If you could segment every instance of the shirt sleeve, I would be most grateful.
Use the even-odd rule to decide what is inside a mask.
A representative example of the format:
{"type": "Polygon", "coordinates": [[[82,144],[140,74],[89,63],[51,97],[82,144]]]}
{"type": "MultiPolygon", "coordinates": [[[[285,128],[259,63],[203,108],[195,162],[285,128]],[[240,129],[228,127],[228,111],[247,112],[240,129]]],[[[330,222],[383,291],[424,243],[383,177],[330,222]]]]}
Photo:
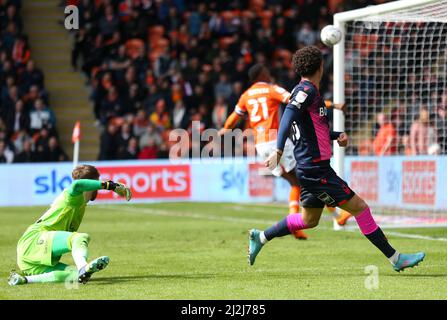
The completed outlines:
{"type": "Polygon", "coordinates": [[[312,89],[308,89],[300,87],[296,87],[296,89],[294,89],[290,98],[289,105],[291,105],[297,108],[297,109],[301,109],[303,110],[308,108],[312,103],[314,95],[314,93],[312,89]]]}
{"type": "Polygon", "coordinates": [[[285,144],[288,137],[289,136],[290,128],[293,122],[296,115],[297,110],[294,110],[295,107],[289,104],[286,108],[280,122],[278,133],[277,144],[277,149],[282,150],[284,150],[285,144]]]}
{"type": "Polygon", "coordinates": [[[90,191],[94,191],[102,189],[102,182],[98,180],[84,179],[80,179],[78,180],[74,180],[73,182],[68,189],[68,193],[72,196],[77,196],[83,193],[84,192],[90,191]]]}
{"type": "Polygon", "coordinates": [[[331,130],[330,135],[331,140],[337,140],[338,138],[343,132],[332,131],[331,130]]]}
{"type": "Polygon", "coordinates": [[[270,96],[272,99],[281,103],[287,103],[289,102],[290,94],[288,91],[281,87],[276,85],[274,85],[270,87],[270,96]]]}
{"type": "Polygon", "coordinates": [[[243,94],[240,98],[236,106],[234,111],[240,116],[245,116],[247,112],[246,104],[245,100],[245,95],[243,94]]]}

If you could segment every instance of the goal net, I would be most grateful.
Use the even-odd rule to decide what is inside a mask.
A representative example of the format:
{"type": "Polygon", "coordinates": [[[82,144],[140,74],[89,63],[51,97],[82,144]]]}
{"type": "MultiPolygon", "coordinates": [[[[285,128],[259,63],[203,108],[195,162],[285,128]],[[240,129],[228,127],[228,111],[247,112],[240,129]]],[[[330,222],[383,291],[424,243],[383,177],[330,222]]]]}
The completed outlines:
{"type": "Polygon", "coordinates": [[[334,94],[335,102],[345,101],[347,105],[346,115],[334,120],[334,129],[343,127],[350,136],[350,147],[345,149],[344,156],[339,150],[334,154],[344,166],[341,172],[354,190],[370,203],[382,224],[394,227],[447,226],[447,0],[403,0],[334,15],[334,23],[344,31],[344,40],[334,48],[334,94]]]}

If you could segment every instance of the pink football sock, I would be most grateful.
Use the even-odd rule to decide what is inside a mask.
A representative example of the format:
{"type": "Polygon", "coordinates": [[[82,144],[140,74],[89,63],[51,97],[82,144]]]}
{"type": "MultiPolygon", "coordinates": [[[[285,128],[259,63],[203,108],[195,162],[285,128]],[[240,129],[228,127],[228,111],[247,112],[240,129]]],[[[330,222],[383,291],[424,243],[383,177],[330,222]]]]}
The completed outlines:
{"type": "Polygon", "coordinates": [[[303,220],[301,214],[289,214],[287,217],[287,226],[290,232],[292,233],[297,230],[303,229],[307,229],[308,227],[304,221],[303,220]]]}
{"type": "Polygon", "coordinates": [[[378,226],[373,218],[369,207],[367,207],[362,213],[356,216],[355,217],[361,231],[364,235],[367,235],[372,233],[378,229],[378,226]]]}

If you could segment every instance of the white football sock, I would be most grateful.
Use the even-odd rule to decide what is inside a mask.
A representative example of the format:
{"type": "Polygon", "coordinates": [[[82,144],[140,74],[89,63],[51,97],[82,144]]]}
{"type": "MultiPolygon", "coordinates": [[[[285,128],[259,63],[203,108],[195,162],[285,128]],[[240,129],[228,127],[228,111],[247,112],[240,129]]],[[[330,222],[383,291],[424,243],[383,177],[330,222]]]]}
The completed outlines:
{"type": "Polygon", "coordinates": [[[388,259],[393,266],[397,263],[399,257],[399,253],[396,249],[396,252],[389,258],[388,259]]]}
{"type": "Polygon", "coordinates": [[[265,236],[264,231],[263,230],[260,234],[260,241],[263,245],[264,244],[268,241],[265,236]]]}
{"type": "Polygon", "coordinates": [[[48,272],[50,273],[45,273],[37,275],[25,276],[25,279],[26,277],[28,283],[44,283],[55,282],[55,276],[53,272],[48,272]]]}
{"type": "Polygon", "coordinates": [[[79,270],[86,265],[87,265],[87,262],[86,257],[88,256],[88,252],[84,248],[80,248],[78,249],[73,249],[72,252],[72,256],[78,270],[79,270]]]}

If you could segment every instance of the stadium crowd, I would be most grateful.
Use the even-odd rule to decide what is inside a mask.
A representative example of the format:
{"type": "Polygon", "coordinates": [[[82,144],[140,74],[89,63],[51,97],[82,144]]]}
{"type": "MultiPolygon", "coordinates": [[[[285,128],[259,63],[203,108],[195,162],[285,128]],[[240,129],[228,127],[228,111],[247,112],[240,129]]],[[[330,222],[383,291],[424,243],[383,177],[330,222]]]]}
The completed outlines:
{"type": "Polygon", "coordinates": [[[44,85],[44,75],[31,59],[31,53],[27,37],[23,32],[23,22],[20,14],[21,0],[0,1],[0,130],[0,163],[62,161],[67,160],[67,156],[58,143],[55,116],[48,104],[49,98],[44,85]]]}
{"type": "Polygon", "coordinates": [[[447,154],[447,124],[446,120],[447,96],[445,72],[447,44],[444,40],[447,35],[444,22],[426,22],[388,23],[387,28],[376,28],[372,25],[366,25],[362,22],[355,22],[347,24],[346,40],[346,67],[345,96],[349,111],[346,116],[346,127],[350,133],[358,136],[349,150],[352,154],[371,155],[401,155],[447,154]],[[427,37],[429,31],[431,36],[427,37]]]}
{"type": "Polygon", "coordinates": [[[334,12],[380,3],[385,1],[350,1],[284,0],[219,1],[155,0],[93,1],[81,0],[68,2],[78,6],[80,13],[80,30],[76,33],[72,56],[72,64],[75,69],[81,69],[88,77],[93,90],[92,97],[96,119],[104,129],[101,138],[101,148],[99,159],[146,159],[167,157],[170,146],[168,137],[171,129],[180,128],[191,131],[193,121],[200,121],[200,131],[209,128],[221,128],[225,120],[248,85],[247,69],[255,63],[266,63],[270,68],[275,82],[290,91],[296,83],[297,77],[291,69],[291,55],[297,48],[312,44],[320,46],[328,62],[325,67],[327,72],[322,84],[322,89],[326,98],[331,99],[331,51],[319,42],[319,30],[331,22],[334,12]]]}
{"type": "MultiPolygon", "coordinates": [[[[229,1],[157,0],[67,0],[65,5],[74,4],[80,9],[80,29],[74,32],[74,42],[71,58],[73,68],[84,72],[92,89],[95,118],[102,129],[99,160],[166,158],[173,143],[168,138],[172,129],[181,128],[191,132],[194,121],[200,121],[200,130],[222,127],[226,117],[230,114],[242,93],[248,87],[247,70],[255,63],[264,63],[269,66],[275,82],[290,91],[296,83],[297,77],[291,69],[291,55],[297,48],[313,44],[320,47],[326,59],[325,74],[321,88],[325,99],[332,99],[332,51],[319,42],[319,29],[332,22],[332,15],[336,12],[387,2],[386,0],[233,0],[229,1]]],[[[19,14],[20,0],[0,0],[1,28],[0,59],[1,100],[0,141],[0,161],[41,161],[67,159],[58,145],[54,116],[48,105],[48,95],[45,90],[42,73],[30,59],[30,51],[19,14]]],[[[369,138],[357,142],[347,152],[353,154],[426,154],[434,144],[425,140],[436,140],[436,153],[447,153],[445,109],[447,98],[438,98],[445,103],[425,114],[423,108],[414,111],[417,117],[402,120],[402,110],[396,108],[389,112],[378,110],[369,114],[378,118],[369,138]],[[405,122],[405,129],[400,128],[399,121],[405,122]],[[391,147],[385,147],[391,141],[391,147]]],[[[348,106],[347,127],[353,127],[361,113],[348,106]]],[[[247,125],[242,120],[238,127],[243,128],[247,125]]]]}

